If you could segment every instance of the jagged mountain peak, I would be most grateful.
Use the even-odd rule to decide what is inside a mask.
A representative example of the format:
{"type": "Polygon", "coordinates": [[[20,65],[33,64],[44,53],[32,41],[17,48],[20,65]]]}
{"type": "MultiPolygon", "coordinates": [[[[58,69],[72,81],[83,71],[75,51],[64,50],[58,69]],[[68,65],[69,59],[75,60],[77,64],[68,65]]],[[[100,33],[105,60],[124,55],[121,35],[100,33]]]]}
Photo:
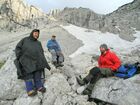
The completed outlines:
{"type": "Polygon", "coordinates": [[[135,29],[138,30],[140,30],[140,0],[134,0],[133,2],[126,4],[122,6],[115,11],[109,14],[105,15],[101,15],[96,13],[89,9],[83,8],[66,8],[60,13],[59,18],[59,19],[67,22],[78,26],[87,28],[97,30],[104,32],[109,32],[117,34],[119,34],[121,38],[131,41],[135,39],[136,38],[132,35],[135,33],[135,29]]]}

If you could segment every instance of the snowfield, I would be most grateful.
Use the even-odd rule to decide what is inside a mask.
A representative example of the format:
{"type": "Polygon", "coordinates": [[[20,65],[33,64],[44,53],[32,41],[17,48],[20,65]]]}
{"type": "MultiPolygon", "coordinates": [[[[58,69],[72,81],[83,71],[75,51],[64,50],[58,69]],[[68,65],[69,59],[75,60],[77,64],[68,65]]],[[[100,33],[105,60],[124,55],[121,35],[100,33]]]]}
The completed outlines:
{"type": "Polygon", "coordinates": [[[92,54],[96,54],[99,55],[99,46],[104,43],[105,43],[110,47],[108,48],[114,49],[112,50],[118,53],[122,53],[125,54],[131,52],[131,50],[136,48],[138,48],[136,47],[140,45],[140,31],[135,34],[136,39],[132,42],[127,41],[120,38],[119,35],[114,34],[110,33],[106,32],[108,33],[101,33],[100,31],[90,30],[76,26],[72,25],[66,26],[62,26],[61,24],[61,28],[62,27],[78,39],[82,41],[84,45],[85,46],[80,47],[76,52],[71,55],[70,56],[70,57],[74,57],[82,53],[92,54]]]}

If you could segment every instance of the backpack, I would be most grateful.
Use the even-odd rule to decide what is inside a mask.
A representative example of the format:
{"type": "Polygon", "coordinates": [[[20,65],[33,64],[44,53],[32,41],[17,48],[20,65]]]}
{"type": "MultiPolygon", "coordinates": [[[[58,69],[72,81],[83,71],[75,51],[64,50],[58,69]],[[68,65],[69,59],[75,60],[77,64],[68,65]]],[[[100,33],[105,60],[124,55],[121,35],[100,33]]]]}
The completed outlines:
{"type": "Polygon", "coordinates": [[[115,76],[118,77],[126,79],[131,77],[135,75],[136,74],[140,73],[139,69],[140,71],[140,63],[138,62],[134,64],[127,64],[121,65],[117,71],[117,72],[114,73],[115,76]]]}

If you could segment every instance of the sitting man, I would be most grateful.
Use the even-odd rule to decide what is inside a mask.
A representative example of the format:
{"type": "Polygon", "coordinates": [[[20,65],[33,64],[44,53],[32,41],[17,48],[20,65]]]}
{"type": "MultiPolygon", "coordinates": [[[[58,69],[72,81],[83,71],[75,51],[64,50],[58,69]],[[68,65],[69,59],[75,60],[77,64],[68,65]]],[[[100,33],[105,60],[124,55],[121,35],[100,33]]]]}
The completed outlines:
{"type": "Polygon", "coordinates": [[[56,40],[56,36],[54,35],[53,34],[51,40],[48,41],[47,46],[48,49],[52,56],[52,63],[57,67],[61,66],[62,68],[63,64],[62,64],[64,61],[64,57],[61,49],[60,46],[56,40]]]}
{"type": "Polygon", "coordinates": [[[100,50],[101,54],[98,60],[98,67],[96,67],[92,68],[87,76],[83,79],[82,79],[78,77],[77,76],[77,81],[81,86],[87,84],[88,84],[88,85],[83,92],[84,95],[90,95],[94,86],[97,81],[98,80],[102,77],[105,76],[103,77],[113,76],[113,75],[121,65],[121,61],[120,60],[115,53],[111,52],[108,48],[106,44],[102,44],[100,47],[100,50]]]}

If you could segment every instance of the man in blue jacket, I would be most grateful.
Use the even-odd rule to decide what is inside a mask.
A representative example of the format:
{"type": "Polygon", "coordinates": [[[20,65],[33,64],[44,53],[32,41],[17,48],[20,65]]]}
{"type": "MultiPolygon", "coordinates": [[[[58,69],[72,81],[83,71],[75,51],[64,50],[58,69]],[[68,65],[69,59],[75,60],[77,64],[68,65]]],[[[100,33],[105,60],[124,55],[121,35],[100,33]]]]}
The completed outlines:
{"type": "Polygon", "coordinates": [[[54,35],[52,35],[52,38],[48,41],[47,46],[48,49],[52,56],[52,62],[56,67],[63,66],[63,64],[62,64],[64,61],[64,57],[61,49],[60,46],[56,40],[56,36],[54,35]]]}

